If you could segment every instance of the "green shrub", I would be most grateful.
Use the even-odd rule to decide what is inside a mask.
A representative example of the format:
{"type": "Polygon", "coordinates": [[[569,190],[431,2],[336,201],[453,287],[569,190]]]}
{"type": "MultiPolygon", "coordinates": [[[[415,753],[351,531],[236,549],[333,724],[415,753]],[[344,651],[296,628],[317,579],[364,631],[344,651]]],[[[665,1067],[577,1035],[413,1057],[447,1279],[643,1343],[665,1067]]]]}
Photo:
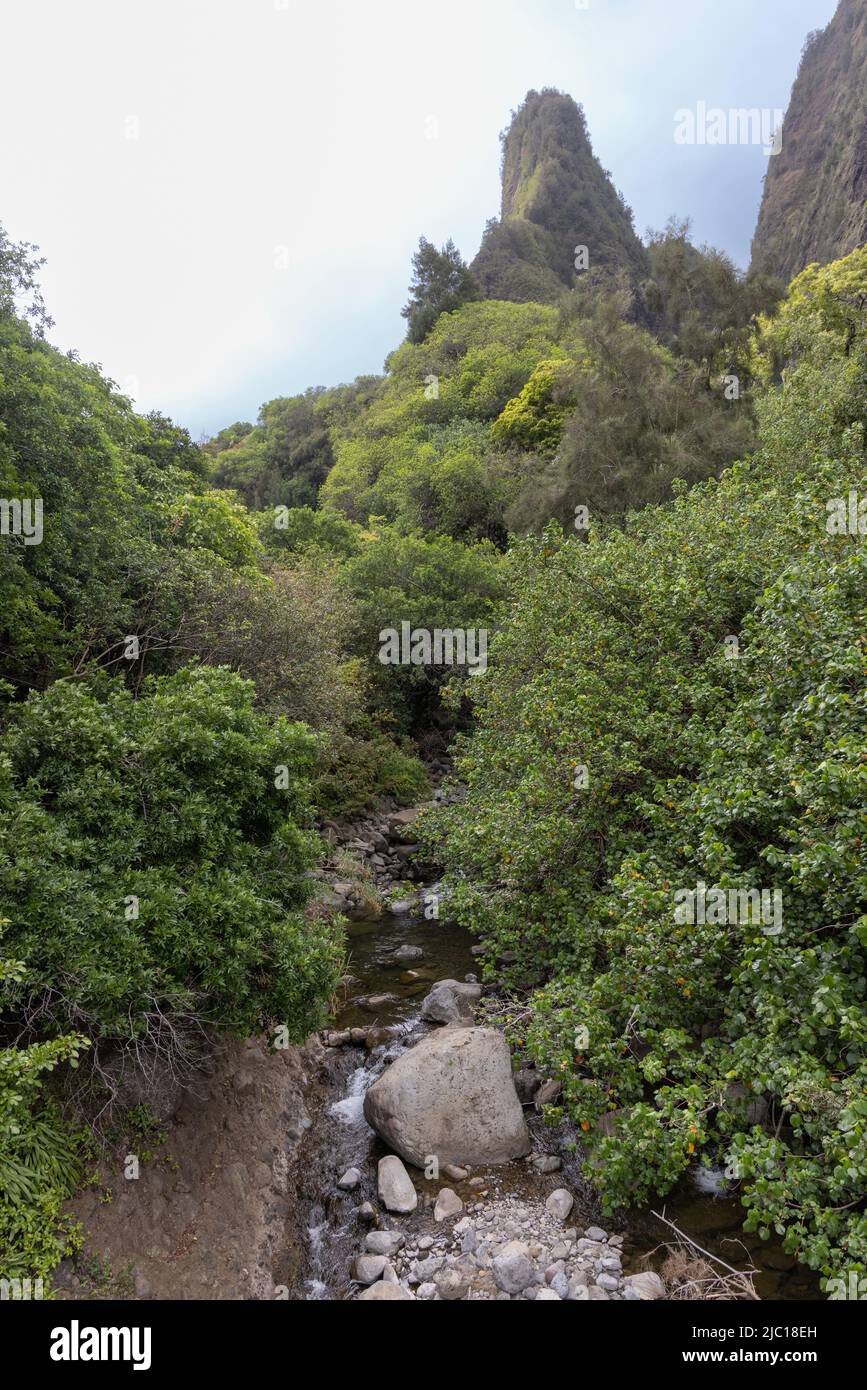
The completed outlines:
{"type": "MultiPolygon", "coordinates": [[[[76,1067],[78,1054],[87,1044],[84,1038],[70,1034],[52,1041],[24,1047],[0,1047],[0,1279],[23,1281],[18,1296],[28,1296],[24,1281],[31,1281],[29,1296],[34,1296],[34,1281],[43,1280],[43,1293],[53,1267],[78,1246],[78,1233],[75,1224],[61,1216],[61,1205],[72,1194],[80,1174],[80,1137],[68,1127],[41,1094],[42,1078],[62,1062],[76,1067]]],[[[22,962],[0,958],[0,998],[6,995],[10,983],[24,979],[27,973],[22,962]]],[[[0,919],[0,929],[9,924],[0,919]]]]}
{"type": "Polygon", "coordinates": [[[408,740],[397,741],[376,729],[372,719],[353,720],[348,731],[337,732],[325,737],[319,766],[311,789],[316,807],[323,816],[349,819],[373,808],[386,796],[405,806],[414,804],[430,795],[430,785],[424,768],[408,740]]]}
{"type": "Polygon", "coordinates": [[[88,685],[59,682],[14,713],[4,739],[0,772],[2,908],[11,921],[10,943],[28,962],[27,979],[11,987],[12,1005],[45,1034],[76,1028],[94,1039],[182,1060],[203,1027],[222,1027],[242,1037],[282,1023],[297,1041],[318,1025],[335,980],[341,942],[328,925],[307,923],[302,910],[310,892],[306,873],[317,857],[317,839],[308,829],[308,780],[315,758],[315,741],[304,726],[268,720],[254,709],[252,686],[227,670],[202,667],[151,681],[138,700],[118,681],[96,679],[88,685]]]}
{"type": "Polygon", "coordinates": [[[350,650],[365,667],[373,712],[393,718],[400,732],[413,733],[433,722],[454,723],[452,714],[444,710],[440,700],[442,689],[458,672],[456,668],[415,665],[393,665],[381,663],[382,632],[392,629],[399,632],[404,621],[414,629],[492,629],[496,622],[503,591],[499,555],[489,542],[470,547],[444,536],[402,536],[382,525],[360,554],[347,562],[340,575],[340,585],[355,601],[355,618],[350,650]]]}

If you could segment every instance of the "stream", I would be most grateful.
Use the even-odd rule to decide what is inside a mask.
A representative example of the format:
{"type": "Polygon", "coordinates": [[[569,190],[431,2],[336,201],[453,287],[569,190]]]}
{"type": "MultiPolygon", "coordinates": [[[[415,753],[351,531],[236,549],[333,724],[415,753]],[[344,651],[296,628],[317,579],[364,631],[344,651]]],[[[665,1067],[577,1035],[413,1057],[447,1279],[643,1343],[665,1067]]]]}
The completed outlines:
{"type": "MultiPolygon", "coordinates": [[[[343,1300],[351,1297],[350,1265],[371,1225],[358,1213],[364,1202],[377,1206],[377,1161],[389,1151],[363,1119],[364,1092],[399,1053],[430,1030],[420,1020],[420,1004],[434,981],[446,978],[461,980],[476,969],[469,935],[454,923],[427,920],[421,915],[385,915],[352,923],[347,930],[350,980],[345,1001],[331,1022],[334,1030],[379,1025],[392,1031],[387,1042],[370,1053],[359,1047],[329,1049],[298,1166],[297,1195],[303,1212],[302,1229],[305,1248],[292,1298],[311,1300],[343,1300]],[[402,944],[421,947],[425,957],[411,968],[396,967],[389,958],[402,944]],[[337,1179],[351,1166],[362,1172],[361,1184],[349,1193],[338,1190],[337,1179]],[[360,1000],[386,995],[391,996],[372,1013],[360,1000]]],[[[755,1287],[761,1299],[820,1300],[818,1279],[785,1254],[779,1241],[765,1242],[742,1231],[743,1209],[736,1199],[714,1191],[713,1175],[700,1168],[655,1206],[700,1246],[737,1269],[756,1267],[755,1287]]],[[[568,1125],[551,1131],[533,1111],[524,1109],[536,1149],[553,1153],[563,1159],[558,1181],[575,1193],[578,1224],[600,1223],[625,1234],[624,1267],[627,1273],[661,1266],[666,1253],[661,1244],[673,1236],[649,1211],[626,1213],[622,1221],[603,1218],[592,1191],[580,1173],[581,1162],[573,1150],[575,1135],[568,1125]]],[[[497,1169],[497,1195],[544,1201],[539,1175],[523,1161],[497,1169]]],[[[445,1180],[428,1181],[415,1170],[412,1177],[420,1196],[418,1211],[409,1220],[434,1230],[430,1206],[445,1180]]]]}

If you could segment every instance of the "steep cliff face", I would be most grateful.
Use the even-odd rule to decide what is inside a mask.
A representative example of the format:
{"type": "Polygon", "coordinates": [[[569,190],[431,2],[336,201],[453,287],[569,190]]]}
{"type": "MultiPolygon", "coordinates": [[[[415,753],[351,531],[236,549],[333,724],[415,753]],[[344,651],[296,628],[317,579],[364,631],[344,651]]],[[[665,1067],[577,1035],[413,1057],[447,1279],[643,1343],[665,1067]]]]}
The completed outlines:
{"type": "Polygon", "coordinates": [[[633,228],[631,214],[593,152],[582,108],[570,97],[552,90],[530,91],[503,138],[503,187],[500,219],[489,222],[479,253],[472,267],[486,297],[522,301],[553,302],[574,283],[576,246],[587,246],[590,268],[624,269],[635,279],[647,273],[645,252],[633,228]]]}
{"type": "Polygon", "coordinates": [[[829,26],[808,38],[784,123],[782,151],[770,159],[759,219],[752,247],[753,268],[782,276],[787,281],[813,261],[826,262],[841,257],[867,241],[867,0],[842,0],[829,26]]]}

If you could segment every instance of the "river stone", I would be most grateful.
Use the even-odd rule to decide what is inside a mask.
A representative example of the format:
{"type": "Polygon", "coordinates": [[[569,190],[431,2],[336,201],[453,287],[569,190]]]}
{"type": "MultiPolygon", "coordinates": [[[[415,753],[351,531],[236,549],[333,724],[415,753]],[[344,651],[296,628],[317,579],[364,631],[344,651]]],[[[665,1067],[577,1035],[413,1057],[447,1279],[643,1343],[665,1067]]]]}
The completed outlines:
{"type": "Polygon", "coordinates": [[[399,1284],[380,1281],[365,1289],[359,1296],[359,1301],[415,1301],[412,1295],[399,1284]]]}
{"type": "Polygon", "coordinates": [[[535,1301],[561,1301],[560,1294],[556,1292],[552,1287],[538,1290],[535,1297],[535,1301]]]}
{"type": "Polygon", "coordinates": [[[548,1198],[545,1204],[548,1212],[557,1219],[564,1221],[568,1218],[574,1204],[574,1197],[565,1189],[557,1189],[548,1198]]]}
{"type": "Polygon", "coordinates": [[[433,1281],[441,1300],[448,1301],[457,1301],[465,1298],[470,1286],[470,1277],[467,1271],[456,1267],[451,1269],[444,1269],[437,1272],[433,1281]]]}
{"type": "Polygon", "coordinates": [[[474,1022],[473,1005],[481,996],[481,987],[477,984],[468,984],[448,979],[437,982],[422,1003],[421,1016],[425,1021],[441,1024],[459,1023],[471,1026],[474,1022]]]}
{"type": "Polygon", "coordinates": [[[355,1281],[362,1284],[370,1285],[381,1278],[387,1262],[385,1256],[368,1254],[357,1257],[352,1265],[352,1276],[355,1281]]]}
{"type": "Polygon", "coordinates": [[[404,945],[397,949],[391,958],[394,962],[401,963],[420,960],[424,958],[424,952],[422,948],[410,945],[404,945]]]}
{"type": "Polygon", "coordinates": [[[587,1240],[598,1243],[604,1243],[608,1240],[607,1233],[601,1228],[593,1226],[586,1229],[585,1236],[587,1240]]]}
{"type": "Polygon", "coordinates": [[[506,1245],[494,1259],[492,1263],[493,1276],[498,1288],[509,1294],[521,1293],[533,1280],[533,1268],[528,1256],[527,1245],[514,1241],[506,1245]]]}
{"type": "Polygon", "coordinates": [[[512,1079],[509,1049],[504,1036],[493,1028],[449,1028],[429,1036],[399,1056],[364,1095],[364,1115],[371,1127],[404,1159],[422,1169],[434,1154],[442,1165],[450,1163],[477,1165],[503,1164],[525,1155],[530,1149],[529,1135],[512,1079]]]}
{"type": "Polygon", "coordinates": [[[660,1276],[652,1270],[628,1276],[625,1281],[627,1290],[634,1290],[642,1301],[650,1301],[666,1298],[665,1286],[660,1276]]]}
{"type": "Polygon", "coordinates": [[[372,1231],[365,1238],[365,1250],[371,1254],[389,1257],[395,1254],[405,1243],[405,1238],[401,1233],[392,1231],[372,1231]]]}
{"type": "Polygon", "coordinates": [[[348,1169],[339,1179],[337,1185],[341,1190],[348,1191],[354,1190],[360,1183],[362,1179],[362,1174],[358,1169],[353,1167],[348,1169]]]}
{"type": "Polygon", "coordinates": [[[532,1165],[535,1170],[541,1174],[548,1174],[559,1171],[563,1165],[561,1159],[554,1155],[545,1154],[534,1157],[532,1161],[532,1165]]]}
{"type": "Polygon", "coordinates": [[[382,994],[373,996],[366,999],[357,1001],[366,1010],[375,1012],[380,1010],[387,1004],[395,1000],[394,994],[382,994]]]}
{"type": "Polygon", "coordinates": [[[434,1214],[435,1220],[439,1222],[459,1215],[463,1210],[463,1203],[460,1197],[450,1188],[442,1188],[438,1194],[434,1214]]]}
{"type": "Polygon", "coordinates": [[[536,1109],[541,1112],[542,1108],[546,1105],[555,1103],[559,1098],[562,1090],[562,1083],[553,1079],[549,1079],[542,1084],[536,1093],[535,1102],[536,1109]]]}
{"type": "Polygon", "coordinates": [[[418,1200],[416,1191],[404,1165],[398,1157],[390,1155],[380,1160],[378,1167],[378,1189],[380,1199],[387,1210],[398,1213],[408,1213],[415,1210],[418,1200]]]}

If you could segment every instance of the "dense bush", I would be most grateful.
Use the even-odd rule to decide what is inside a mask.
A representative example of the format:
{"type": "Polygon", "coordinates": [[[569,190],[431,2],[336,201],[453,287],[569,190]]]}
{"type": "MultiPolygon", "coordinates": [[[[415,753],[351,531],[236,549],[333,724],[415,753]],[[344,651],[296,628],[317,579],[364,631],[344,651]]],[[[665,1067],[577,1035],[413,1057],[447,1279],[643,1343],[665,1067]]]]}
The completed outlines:
{"type": "Polygon", "coordinates": [[[11,948],[27,962],[26,977],[7,992],[25,1031],[47,1037],[76,1029],[100,1045],[111,1041],[134,1056],[182,1067],[203,1028],[218,1026],[244,1036],[280,1022],[298,1040],[316,1026],[336,976],[341,944],[328,927],[306,922],[303,912],[317,841],[308,829],[307,780],[313,764],[313,739],[303,726],[268,720],[254,710],[252,686],[226,670],[206,668],[155,679],[137,700],[120,681],[59,682],[15,711],[4,736],[0,771],[2,908],[11,948]]]}
{"type": "Polygon", "coordinates": [[[393,717],[402,733],[417,733],[431,725],[450,725],[455,717],[440,701],[444,686],[465,670],[449,666],[383,664],[380,657],[383,647],[382,633],[390,629],[400,632],[403,622],[422,630],[492,630],[497,622],[503,593],[499,553],[487,542],[471,547],[442,536],[403,536],[384,526],[359,555],[346,563],[339,581],[356,603],[351,650],[366,667],[371,708],[381,716],[393,717]]]}
{"type": "Polygon", "coordinates": [[[315,507],[319,490],[334,462],[333,431],[348,415],[359,409],[377,394],[380,385],[378,377],[363,377],[352,384],[329,389],[316,386],[297,396],[278,398],[262,405],[256,427],[237,421],[205,444],[204,453],[209,460],[213,480],[221,487],[236,490],[248,506],[256,510],[274,505],[292,508],[315,507]]]}
{"type": "Polygon", "coordinates": [[[371,517],[383,517],[405,530],[441,531],[460,539],[505,541],[504,511],[518,484],[517,471],[491,437],[491,427],[512,398],[520,393],[540,361],[557,355],[557,314],[543,306],[487,302],[467,304],[455,313],[443,314],[422,344],[406,343],[388,359],[389,375],[380,395],[336,433],[335,465],[321,491],[322,504],[365,526],[371,517]]]}
{"type": "MultiPolygon", "coordinates": [[[[325,817],[351,818],[375,808],[386,796],[405,806],[420,802],[430,795],[430,784],[415,745],[409,740],[384,731],[380,723],[370,716],[359,714],[343,729],[336,730],[323,737],[321,753],[312,785],[312,794],[317,810],[325,817]]],[[[388,728],[392,729],[393,721],[388,720],[388,728]]]]}
{"type": "Polygon", "coordinates": [[[750,1228],[784,1235],[786,1248],[830,1278],[867,1269],[865,949],[867,945],[865,614],[867,559],[863,535],[828,531],[829,503],[866,488],[864,422],[867,399],[867,338],[863,311],[867,261],[862,253],[798,281],[780,319],[762,323],[753,348],[757,360],[787,365],[784,382],[758,402],[760,448],[754,459],[633,520],[624,531],[595,530],[588,545],[549,534],[518,546],[507,559],[512,602],[487,675],[473,684],[478,722],[457,763],[467,799],[433,814],[424,837],[447,866],[454,912],[487,943],[489,965],[506,951],[516,955],[505,976],[517,992],[513,1035],[519,1047],[563,1082],[562,1109],[582,1127],[592,1175],[610,1208],[668,1190],[695,1157],[722,1161],[739,1181],[750,1228]],[[676,894],[703,884],[729,889],[781,892],[782,932],[751,920],[687,924],[675,916],[676,894]]]}
{"type": "Polygon", "coordinates": [[[675,480],[694,482],[717,473],[753,443],[753,415],[747,398],[726,399],[724,378],[707,381],[707,366],[675,356],[630,319],[634,311],[634,295],[623,283],[589,280],[562,303],[561,341],[570,336],[581,345],[573,362],[541,364],[519,399],[508,406],[494,429],[495,437],[532,448],[534,434],[537,461],[525,467],[525,482],[505,514],[511,529],[521,532],[553,516],[570,526],[579,505],[595,513],[617,514],[670,497],[675,480]]]}

